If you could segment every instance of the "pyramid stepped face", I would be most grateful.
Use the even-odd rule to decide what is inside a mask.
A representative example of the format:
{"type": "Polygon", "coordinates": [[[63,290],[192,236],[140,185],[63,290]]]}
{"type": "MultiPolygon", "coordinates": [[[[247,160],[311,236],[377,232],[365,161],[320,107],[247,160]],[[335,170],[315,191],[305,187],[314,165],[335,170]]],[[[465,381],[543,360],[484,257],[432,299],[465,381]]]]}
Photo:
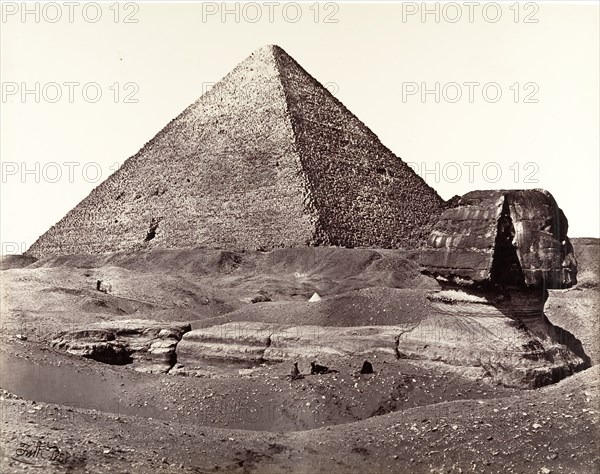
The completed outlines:
{"type": "Polygon", "coordinates": [[[280,48],[268,45],[254,53],[162,130],[135,155],[34,243],[27,253],[37,257],[61,254],[127,251],[156,247],[177,248],[202,246],[235,249],[248,249],[311,245],[410,247],[427,236],[442,207],[442,198],[404,163],[380,143],[374,134],[280,48]]]}
{"type": "Polygon", "coordinates": [[[308,179],[310,191],[319,214],[318,238],[327,244],[351,246],[403,247],[412,246],[427,238],[430,217],[439,215],[442,199],[414,171],[380,142],[376,135],[280,48],[275,47],[275,51],[301,161],[308,179]]]}

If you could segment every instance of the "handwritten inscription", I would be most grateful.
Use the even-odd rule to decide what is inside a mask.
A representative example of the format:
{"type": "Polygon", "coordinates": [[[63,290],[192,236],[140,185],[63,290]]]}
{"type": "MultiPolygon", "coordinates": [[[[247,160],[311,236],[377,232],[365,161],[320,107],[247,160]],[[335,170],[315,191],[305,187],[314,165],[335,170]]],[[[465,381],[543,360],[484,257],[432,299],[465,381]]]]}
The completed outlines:
{"type": "Polygon", "coordinates": [[[63,464],[67,462],[71,456],[69,453],[52,444],[38,440],[36,443],[30,443],[20,442],[18,448],[16,449],[14,459],[21,461],[40,459],[63,464]]]}

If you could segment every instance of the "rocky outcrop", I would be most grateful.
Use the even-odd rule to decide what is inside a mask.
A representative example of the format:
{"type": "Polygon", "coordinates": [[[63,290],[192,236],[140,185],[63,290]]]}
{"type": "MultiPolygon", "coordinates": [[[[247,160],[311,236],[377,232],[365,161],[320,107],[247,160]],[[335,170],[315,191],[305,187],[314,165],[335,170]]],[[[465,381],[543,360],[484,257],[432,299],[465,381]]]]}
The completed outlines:
{"type": "Polygon", "coordinates": [[[97,280],[96,289],[104,293],[108,293],[112,292],[112,285],[110,282],[101,280],[97,280]]]}
{"type": "Polygon", "coordinates": [[[321,245],[397,247],[414,247],[428,234],[430,218],[441,213],[443,201],[416,173],[381,143],[375,134],[359,120],[279,47],[267,46],[256,51],[209,91],[172,121],[136,154],[31,246],[27,254],[37,257],[81,253],[101,253],[157,248],[217,247],[232,250],[321,245]]]}
{"type": "Polygon", "coordinates": [[[177,349],[179,362],[189,367],[200,366],[204,364],[219,361],[246,363],[275,362],[299,358],[311,359],[324,354],[343,356],[381,352],[394,353],[394,338],[397,333],[397,328],[384,326],[372,327],[326,327],[314,325],[293,326],[251,322],[235,322],[193,330],[184,336],[177,349]]]}
{"type": "Polygon", "coordinates": [[[384,326],[330,327],[314,325],[295,326],[249,322],[228,323],[194,330],[185,334],[177,347],[178,361],[188,371],[201,370],[205,366],[223,362],[251,365],[267,362],[345,358],[352,356],[372,356],[378,354],[435,363],[474,371],[480,375],[502,385],[533,388],[555,382],[590,364],[584,353],[580,352],[574,337],[549,323],[543,314],[544,298],[539,297],[539,292],[525,292],[510,299],[498,294],[481,293],[477,294],[454,290],[429,293],[430,309],[420,320],[402,323],[399,315],[399,324],[384,326]]]}
{"type": "Polygon", "coordinates": [[[52,342],[52,346],[58,349],[64,350],[72,354],[111,364],[121,365],[130,364],[137,370],[145,372],[167,372],[176,362],[176,354],[175,349],[183,334],[191,329],[190,324],[141,320],[122,320],[97,323],[85,328],[78,328],[66,331],[56,335],[52,342]]]}
{"type": "Polygon", "coordinates": [[[445,210],[434,227],[420,256],[420,261],[428,273],[450,279],[465,279],[471,282],[498,285],[505,287],[565,288],[575,284],[577,268],[572,246],[567,236],[568,224],[567,219],[550,193],[543,190],[497,190],[493,191],[474,191],[463,196],[456,206],[445,210]]]}
{"type": "Polygon", "coordinates": [[[228,323],[230,324],[216,325],[187,332],[179,343],[177,352],[179,363],[189,366],[200,366],[209,361],[221,361],[237,363],[259,363],[265,360],[265,350],[271,345],[271,337],[275,329],[273,325],[266,323],[228,323]]]}

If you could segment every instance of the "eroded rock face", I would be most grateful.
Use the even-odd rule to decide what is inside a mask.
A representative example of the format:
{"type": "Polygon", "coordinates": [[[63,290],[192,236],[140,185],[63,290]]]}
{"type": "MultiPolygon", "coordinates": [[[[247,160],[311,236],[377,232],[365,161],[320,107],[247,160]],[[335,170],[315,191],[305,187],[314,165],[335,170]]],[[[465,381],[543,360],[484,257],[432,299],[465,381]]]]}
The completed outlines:
{"type": "Polygon", "coordinates": [[[191,329],[190,324],[142,320],[123,320],[119,321],[101,322],[87,328],[78,328],[60,333],[52,340],[52,347],[65,350],[70,353],[102,362],[117,365],[133,364],[134,369],[145,372],[167,372],[176,362],[176,354],[175,349],[183,334],[191,329]]]}
{"type": "Polygon", "coordinates": [[[512,191],[507,194],[506,198],[515,229],[514,243],[523,272],[526,285],[539,286],[545,283],[547,288],[555,288],[570,287],[576,283],[577,266],[572,245],[567,235],[568,227],[568,220],[550,193],[543,190],[531,190],[529,191],[512,191]]]}
{"type": "Polygon", "coordinates": [[[503,287],[566,288],[576,283],[577,266],[572,246],[567,236],[568,224],[566,217],[550,193],[544,190],[497,190],[493,191],[474,191],[463,196],[456,206],[444,211],[429,237],[426,245],[421,254],[421,263],[428,273],[450,279],[458,277],[472,282],[497,284],[503,287]]]}
{"type": "Polygon", "coordinates": [[[247,363],[259,363],[263,361],[265,352],[271,343],[271,337],[276,329],[274,325],[266,323],[238,322],[212,326],[191,331],[180,341],[178,349],[178,358],[182,358],[187,366],[205,364],[207,360],[247,363]]]}
{"type": "Polygon", "coordinates": [[[204,367],[225,362],[252,366],[263,362],[306,361],[363,356],[387,355],[453,367],[460,371],[468,370],[494,382],[509,386],[533,388],[555,382],[587,366],[589,362],[583,353],[578,353],[575,338],[549,323],[543,313],[544,299],[539,291],[526,291],[508,298],[492,293],[473,294],[462,291],[441,291],[422,296],[429,301],[429,309],[420,320],[402,323],[400,314],[396,325],[343,327],[328,327],[313,325],[294,326],[251,322],[236,322],[196,329],[185,334],[177,347],[178,373],[201,373],[204,367]]]}

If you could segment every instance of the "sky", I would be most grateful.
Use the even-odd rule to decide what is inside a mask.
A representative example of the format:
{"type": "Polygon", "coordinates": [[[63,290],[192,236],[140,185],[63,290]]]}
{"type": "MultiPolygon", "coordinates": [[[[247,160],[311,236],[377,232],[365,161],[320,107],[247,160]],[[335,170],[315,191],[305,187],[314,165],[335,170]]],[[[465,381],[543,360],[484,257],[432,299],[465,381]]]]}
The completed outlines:
{"type": "Polygon", "coordinates": [[[445,199],[477,189],[517,189],[544,188],[551,192],[568,218],[570,237],[600,237],[599,2],[541,2],[361,3],[357,2],[185,3],[39,3],[3,2],[0,35],[1,54],[0,151],[2,170],[0,194],[0,239],[3,254],[22,252],[174,118],[253,51],[266,44],[279,44],[379,136],[381,142],[416,170],[445,199]]]}

